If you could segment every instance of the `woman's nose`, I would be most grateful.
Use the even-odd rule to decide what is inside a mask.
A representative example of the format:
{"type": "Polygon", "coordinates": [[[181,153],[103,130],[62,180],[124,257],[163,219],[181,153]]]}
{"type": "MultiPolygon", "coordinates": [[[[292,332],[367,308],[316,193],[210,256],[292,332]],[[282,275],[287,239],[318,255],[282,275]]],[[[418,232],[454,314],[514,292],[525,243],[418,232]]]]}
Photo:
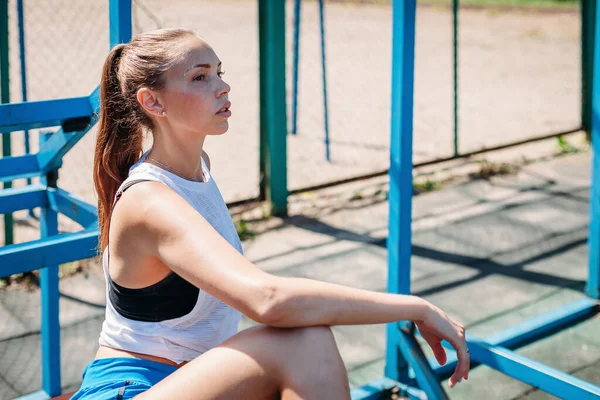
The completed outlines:
{"type": "Polygon", "coordinates": [[[224,81],[221,81],[221,85],[219,86],[218,91],[217,97],[221,97],[224,95],[228,94],[231,90],[231,86],[224,81]]]}

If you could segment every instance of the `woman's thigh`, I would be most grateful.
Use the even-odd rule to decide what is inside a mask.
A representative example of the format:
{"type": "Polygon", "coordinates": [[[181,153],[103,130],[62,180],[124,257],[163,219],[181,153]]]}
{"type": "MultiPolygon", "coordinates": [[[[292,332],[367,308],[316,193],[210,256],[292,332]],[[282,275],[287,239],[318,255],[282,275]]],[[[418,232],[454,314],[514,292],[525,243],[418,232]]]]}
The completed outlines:
{"type": "Polygon", "coordinates": [[[262,399],[281,398],[281,391],[286,391],[290,398],[302,398],[310,393],[314,394],[315,380],[323,379],[334,395],[326,398],[349,398],[349,392],[345,370],[329,328],[276,329],[264,326],[258,326],[243,331],[179,369],[141,395],[136,399],[162,399],[166,398],[189,399],[237,399],[241,398],[262,399]]]}

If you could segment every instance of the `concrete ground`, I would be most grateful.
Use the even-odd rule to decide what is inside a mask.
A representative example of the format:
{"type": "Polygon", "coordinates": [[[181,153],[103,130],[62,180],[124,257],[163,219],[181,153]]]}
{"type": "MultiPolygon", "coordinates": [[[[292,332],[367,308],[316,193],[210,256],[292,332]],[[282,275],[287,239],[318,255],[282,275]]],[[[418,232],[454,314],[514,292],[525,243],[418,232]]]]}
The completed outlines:
{"type": "MultiPolygon", "coordinates": [[[[518,174],[443,186],[440,190],[414,196],[413,225],[412,291],[439,306],[466,325],[469,333],[482,338],[531,317],[581,298],[587,275],[588,196],[590,180],[590,153],[581,153],[527,165],[518,174]]],[[[387,232],[386,180],[382,178],[293,197],[292,204],[293,216],[285,220],[273,219],[249,222],[248,228],[258,235],[243,243],[247,257],[263,269],[278,275],[310,278],[378,291],[385,291],[387,273],[385,239],[387,232]]],[[[40,389],[39,291],[0,290],[0,383],[0,399],[9,399],[40,389]]],[[[93,358],[103,317],[104,297],[104,279],[98,267],[61,281],[62,377],[66,391],[78,386],[84,366],[93,358]]],[[[518,350],[521,354],[600,385],[600,318],[596,317],[518,350]]],[[[382,375],[384,365],[385,325],[333,327],[352,386],[360,386],[382,375]]],[[[547,399],[552,397],[485,367],[479,367],[471,372],[469,380],[448,391],[451,399],[547,399]]],[[[244,318],[240,328],[250,327],[252,322],[244,318]]]]}

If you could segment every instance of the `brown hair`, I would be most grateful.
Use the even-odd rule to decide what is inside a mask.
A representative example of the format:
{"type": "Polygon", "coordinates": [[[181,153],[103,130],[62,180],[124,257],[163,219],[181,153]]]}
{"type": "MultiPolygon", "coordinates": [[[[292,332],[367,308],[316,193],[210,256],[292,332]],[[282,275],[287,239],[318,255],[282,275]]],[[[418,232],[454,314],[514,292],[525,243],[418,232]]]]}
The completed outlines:
{"type": "Polygon", "coordinates": [[[94,160],[94,182],[98,197],[98,210],[100,237],[100,249],[102,250],[108,245],[108,234],[114,198],[119,187],[127,177],[130,167],[141,157],[143,134],[144,130],[153,130],[153,121],[143,110],[137,99],[137,92],[140,87],[148,87],[158,90],[165,85],[164,74],[181,56],[181,51],[176,44],[179,40],[189,35],[195,35],[192,31],[181,29],[162,29],[137,35],[127,44],[119,44],[112,49],[105,60],[101,78],[99,128],[96,141],[94,160]]]}

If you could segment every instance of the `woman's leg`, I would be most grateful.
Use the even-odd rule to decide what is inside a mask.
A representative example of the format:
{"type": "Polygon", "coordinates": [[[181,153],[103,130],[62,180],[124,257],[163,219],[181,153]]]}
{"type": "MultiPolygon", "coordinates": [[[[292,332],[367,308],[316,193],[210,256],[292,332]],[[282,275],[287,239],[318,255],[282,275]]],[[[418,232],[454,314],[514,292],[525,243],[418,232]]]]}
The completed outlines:
{"type": "Polygon", "coordinates": [[[145,400],[173,398],[180,399],[238,399],[242,398],[255,399],[350,399],[349,387],[345,368],[330,328],[326,327],[316,327],[289,329],[279,329],[263,326],[259,326],[241,332],[217,347],[209,351],[176,371],[149,390],[136,398],[145,400]]]}

